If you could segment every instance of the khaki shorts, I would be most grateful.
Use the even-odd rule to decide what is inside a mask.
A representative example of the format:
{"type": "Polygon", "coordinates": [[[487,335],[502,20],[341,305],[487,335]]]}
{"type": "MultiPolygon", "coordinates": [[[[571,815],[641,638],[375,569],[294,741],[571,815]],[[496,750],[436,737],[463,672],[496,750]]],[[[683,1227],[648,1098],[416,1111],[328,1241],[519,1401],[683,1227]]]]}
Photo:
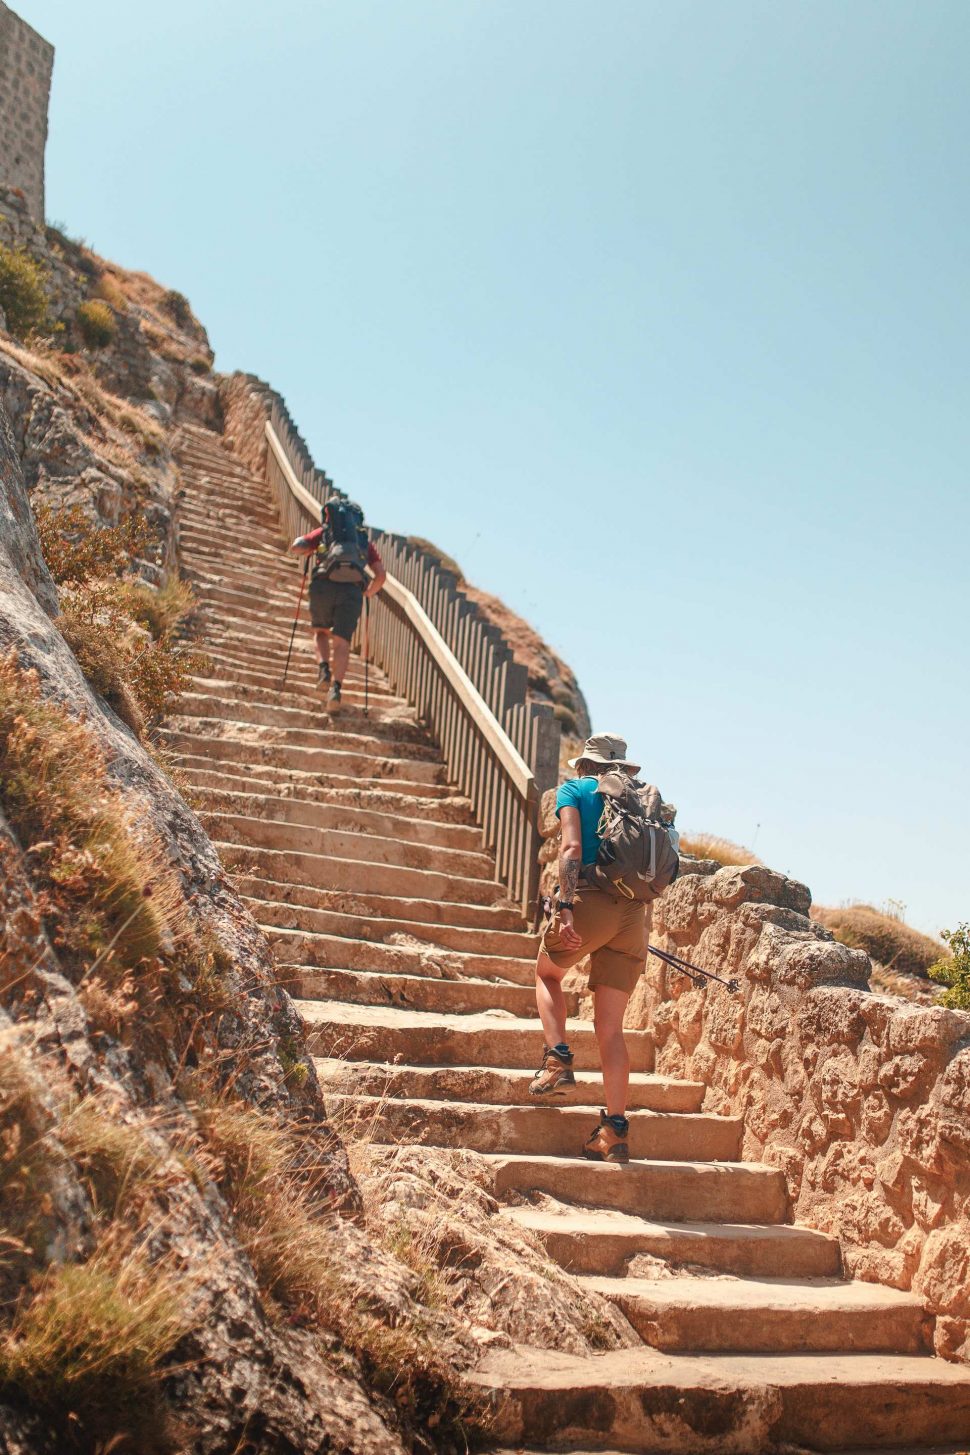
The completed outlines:
{"type": "Polygon", "coordinates": [[[559,915],[554,916],[543,933],[541,947],[553,964],[562,969],[569,969],[590,955],[589,989],[606,986],[632,993],[645,967],[650,923],[649,907],[639,902],[617,901],[602,891],[583,886],[574,896],[574,926],[582,941],[578,948],[570,950],[559,949],[559,915]]]}

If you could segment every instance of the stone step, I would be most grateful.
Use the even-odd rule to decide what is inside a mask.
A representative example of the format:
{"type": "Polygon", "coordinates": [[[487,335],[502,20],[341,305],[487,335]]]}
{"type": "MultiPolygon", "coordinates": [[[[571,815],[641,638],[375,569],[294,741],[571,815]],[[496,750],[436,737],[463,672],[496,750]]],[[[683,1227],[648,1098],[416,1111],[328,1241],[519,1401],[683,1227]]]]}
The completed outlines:
{"type": "Polygon", "coordinates": [[[544,1193],[558,1200],[601,1209],[614,1209],[650,1219],[712,1222],[779,1223],[788,1220],[788,1200],[784,1178],[777,1169],[753,1163],[664,1161],[634,1161],[625,1165],[587,1162],[583,1158],[522,1155],[501,1155],[490,1157],[495,1195],[544,1193]]]}
{"type": "Polygon", "coordinates": [[[302,884],[291,884],[256,875],[241,874],[234,877],[235,886],[242,896],[264,900],[269,898],[281,905],[332,910],[338,913],[372,916],[379,922],[394,913],[399,919],[387,926],[392,931],[395,923],[403,923],[405,932],[428,930],[429,936],[450,919],[470,930],[508,929],[522,924],[521,911],[501,902],[482,906],[436,900],[383,895],[356,887],[351,891],[333,890],[302,884]]]}
{"type": "Polygon", "coordinates": [[[825,1279],[770,1279],[682,1276],[671,1278],[613,1278],[597,1276],[583,1278],[584,1286],[609,1299],[620,1309],[647,1345],[664,1350],[769,1353],[840,1351],[922,1353],[927,1351],[922,1303],[916,1296],[876,1284],[825,1279]]]}
{"type": "MultiPolygon", "coordinates": [[[[365,758],[360,755],[329,748],[324,749],[281,743],[262,736],[238,738],[187,730],[177,725],[160,731],[160,736],[172,750],[194,757],[203,754],[214,763],[224,763],[266,765],[317,774],[334,775],[355,782],[386,782],[396,791],[402,791],[401,783],[410,783],[424,788],[442,782],[444,769],[438,764],[395,758],[365,758]]],[[[260,729],[249,729],[251,735],[267,732],[260,729]]]]}
{"type": "MultiPolygon", "coordinates": [[[[328,1096],[331,1091],[354,1095],[524,1106],[535,1105],[528,1089],[535,1071],[510,1068],[495,1069],[478,1066],[413,1066],[388,1063],[352,1062],[317,1057],[316,1067],[328,1096]]],[[[632,1110],[647,1109],[660,1112],[699,1112],[705,1089],[700,1083],[680,1081],[647,1073],[631,1074],[628,1103],[632,1110]]],[[[593,1107],[602,1104],[602,1078],[598,1071],[576,1071],[576,1085],[564,1089],[555,1100],[556,1105],[593,1107]]],[[[616,1272],[620,1263],[606,1267],[598,1264],[581,1272],[616,1272]]],[[[834,1272],[830,1264],[819,1270],[813,1265],[809,1272],[834,1272]]]]}
{"type": "MultiPolygon", "coordinates": [[[[272,670],[261,670],[243,659],[218,653],[207,647],[206,652],[212,670],[207,678],[195,677],[192,682],[219,697],[223,688],[231,691],[239,687],[284,702],[297,704],[316,703],[325,700],[324,690],[317,686],[317,663],[311,653],[301,649],[299,657],[292,657],[285,684],[282,683],[282,662],[277,662],[272,670]]],[[[369,681],[367,694],[370,711],[377,716],[377,720],[393,715],[408,723],[415,722],[413,711],[404,699],[392,693],[386,686],[369,681]]],[[[342,686],[344,704],[363,708],[365,699],[363,675],[350,670],[345,676],[342,686]]]]}
{"type": "Polygon", "coordinates": [[[375,766],[389,765],[399,773],[406,764],[409,776],[417,780],[440,781],[442,770],[440,757],[428,748],[396,736],[393,725],[384,729],[388,736],[382,737],[361,732],[359,722],[348,723],[343,731],[338,730],[337,723],[344,725],[345,717],[331,717],[321,706],[320,720],[312,727],[254,724],[245,719],[205,716],[179,712],[170,716],[171,730],[191,733],[199,739],[210,739],[268,744],[285,748],[308,748],[339,754],[345,771],[356,772],[365,777],[376,776],[375,766]]]}
{"type": "MultiPolygon", "coordinates": [[[[565,1107],[553,1105],[514,1106],[389,1099],[332,1094],[328,1103],[333,1111],[352,1110],[366,1119],[374,1141],[458,1148],[481,1153],[558,1157],[581,1156],[583,1143],[599,1122],[596,1107],[565,1107]]],[[[630,1117],[629,1142],[631,1157],[637,1161],[658,1160],[665,1162],[730,1162],[739,1155],[742,1120],[699,1113],[665,1113],[643,1110],[630,1117]]]]}
{"type": "MultiPolygon", "coordinates": [[[[425,1013],[396,1009],[300,1000],[296,1005],[305,1022],[310,1050],[316,1055],[353,1061],[401,1061],[414,1065],[477,1065],[499,1068],[535,1069],[541,1058],[543,1039],[540,1021],[493,1014],[463,1016],[425,1013]]],[[[592,1070],[600,1065],[591,1022],[569,1020],[567,1027],[577,1069],[592,1070]]],[[[653,1041],[647,1032],[640,1031],[627,1034],[633,1070],[652,1069],[653,1041]]]]}
{"type": "Polygon", "coordinates": [[[309,855],[311,861],[316,858],[354,859],[375,864],[433,871],[458,878],[491,881],[495,861],[488,855],[360,831],[317,828],[270,819],[200,810],[199,816],[211,837],[227,842],[282,851],[295,855],[309,855]]]}
{"type": "Polygon", "coordinates": [[[396,897],[437,898],[443,901],[487,905],[504,901],[507,889],[497,882],[456,876],[435,870],[404,867],[326,855],[276,850],[222,840],[214,840],[230,872],[334,889],[396,897]]]}
{"type": "Polygon", "coordinates": [[[337,774],[323,774],[283,768],[263,762],[247,765],[243,774],[226,763],[213,763],[208,756],[182,751],[178,755],[181,770],[189,781],[200,788],[251,785],[257,790],[281,787],[283,791],[292,790],[294,796],[306,797],[308,793],[317,794],[328,801],[340,795],[339,801],[346,803],[357,802],[393,811],[397,804],[406,804],[407,816],[447,817],[449,822],[467,822],[470,817],[470,805],[448,784],[420,784],[380,779],[369,780],[337,774]]]}
{"type": "Polygon", "coordinates": [[[525,962],[525,974],[514,973],[507,977],[521,984],[533,984],[537,939],[530,934],[455,925],[427,924],[404,918],[378,917],[369,913],[355,914],[306,907],[245,896],[254,917],[265,927],[309,931],[350,939],[384,943],[393,935],[407,936],[436,950],[453,951],[465,955],[478,953],[525,962]]]}
{"type": "Polygon", "coordinates": [[[274,947],[278,958],[303,968],[335,968],[430,978],[437,984],[466,977],[485,983],[503,983],[521,992],[522,1003],[528,1005],[530,1015],[535,1011],[534,973],[532,962],[496,956],[466,954],[428,945],[383,943],[375,940],[357,940],[305,931],[291,931],[264,924],[263,928],[274,947]]]}
{"type": "MultiPolygon", "coordinates": [[[[245,791],[212,788],[208,792],[204,806],[208,811],[283,824],[319,832],[360,832],[372,836],[462,852],[481,853],[482,831],[475,826],[408,817],[401,811],[389,813],[359,805],[331,801],[322,792],[315,800],[291,793],[285,796],[250,791],[248,785],[245,791]]],[[[407,807],[407,800],[400,800],[399,810],[407,807]]]]}
{"type": "Polygon", "coordinates": [[[522,1347],[490,1354],[468,1379],[471,1386],[490,1393],[494,1415],[491,1439],[561,1449],[606,1447],[648,1455],[770,1455],[782,1446],[797,1445],[816,1451],[846,1452],[855,1448],[965,1441],[970,1427],[970,1369],[925,1356],[889,1354],[671,1354],[647,1348],[584,1356],[522,1347]]]}
{"type": "MultiPolygon", "coordinates": [[[[292,995],[305,999],[342,1001],[362,1005],[399,1006],[406,1009],[454,1014],[477,1014],[493,1010],[507,1011],[523,1018],[535,1010],[535,994],[525,988],[500,982],[471,979],[437,979],[427,976],[363,971],[343,968],[309,969],[283,961],[279,963],[280,980],[292,995]]],[[[569,1014],[576,1015],[579,995],[566,993],[569,1014]]]]}
{"type": "MultiPolygon", "coordinates": [[[[281,729],[291,732],[310,731],[314,739],[331,739],[337,736],[336,719],[329,714],[325,692],[314,689],[300,706],[278,701],[274,704],[253,701],[247,690],[227,684],[219,695],[187,690],[179,699],[179,717],[183,719],[221,720],[233,723],[281,729]]],[[[426,732],[415,723],[399,718],[382,719],[376,716],[373,723],[355,723],[339,736],[346,738],[346,748],[361,751],[387,751],[390,746],[401,756],[440,762],[440,753],[428,742],[426,732]]]]}
{"type": "Polygon", "coordinates": [[[748,1277],[826,1278],[838,1276],[842,1269],[838,1240],[813,1229],[785,1224],[754,1224],[731,1222],[672,1222],[652,1220],[612,1209],[590,1210],[556,1204],[553,1208],[526,1206],[505,1208],[506,1216],[538,1237],[553,1260],[570,1273],[615,1278],[625,1273],[629,1259],[641,1256],[748,1277]]]}
{"type": "MultiPolygon", "coordinates": [[[[259,685],[240,680],[238,670],[224,677],[198,676],[192,680],[193,691],[223,703],[227,701],[310,712],[318,719],[320,703],[323,699],[323,690],[316,687],[316,663],[306,663],[312,670],[307,673],[305,690],[292,690],[289,671],[285,688],[281,693],[278,678],[259,685]]],[[[417,721],[412,710],[403,698],[393,696],[378,684],[369,694],[372,708],[381,712],[365,730],[371,735],[381,735],[388,731],[392,721],[400,735],[427,745],[427,732],[417,721]]],[[[363,683],[355,675],[344,678],[343,689],[349,700],[351,694],[363,703],[363,683]]]]}

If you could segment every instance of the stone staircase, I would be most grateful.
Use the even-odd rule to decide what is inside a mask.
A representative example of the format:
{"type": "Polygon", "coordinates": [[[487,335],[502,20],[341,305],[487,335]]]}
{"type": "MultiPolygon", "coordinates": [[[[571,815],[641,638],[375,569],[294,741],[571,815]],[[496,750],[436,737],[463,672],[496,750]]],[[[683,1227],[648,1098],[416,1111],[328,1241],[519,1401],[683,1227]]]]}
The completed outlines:
{"type": "Polygon", "coordinates": [[[238,889],[275,946],[283,976],[298,999],[330,1105],[366,1117],[380,1140],[471,1149],[484,1155],[506,1215],[541,1241],[550,1258],[618,1305],[644,1342],[642,1348],[584,1358],[526,1348],[489,1355],[474,1378],[495,1401],[497,1440],[538,1449],[764,1453],[788,1445],[824,1450],[926,1446],[970,1440],[970,1371],[929,1357],[923,1309],[912,1294],[842,1279],[837,1241],[809,1228],[791,1226],[782,1173],[739,1161],[740,1121],[703,1112],[704,1086],[653,1075],[650,1034],[632,1033],[632,1162],[626,1168],[587,1163],[576,1155],[601,1101],[591,1024],[573,1018],[569,1033],[576,1055],[577,1085],[557,1106],[530,1105],[527,1088],[542,1048],[532,993],[534,942],[498,882],[466,804],[448,784],[435,746],[379,673],[370,671],[371,713],[364,717],[362,665],[353,659],[339,719],[329,720],[314,689],[304,612],[285,691],[279,684],[299,582],[299,565],[281,551],[278,520],[266,487],[225,451],[218,435],[186,424],[178,442],[186,493],[180,512],[180,561],[204,605],[211,669],[183,699],[165,734],[238,889]]]}

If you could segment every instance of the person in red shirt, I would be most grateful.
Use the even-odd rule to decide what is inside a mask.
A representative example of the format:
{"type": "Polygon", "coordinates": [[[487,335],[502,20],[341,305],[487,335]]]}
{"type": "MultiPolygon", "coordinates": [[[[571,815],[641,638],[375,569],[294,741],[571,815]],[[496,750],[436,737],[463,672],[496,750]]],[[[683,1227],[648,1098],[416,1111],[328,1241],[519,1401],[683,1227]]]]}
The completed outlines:
{"type": "Polygon", "coordinates": [[[387,573],[375,544],[367,539],[362,526],[341,532],[342,521],[333,519],[348,507],[362,523],[362,514],[357,507],[338,503],[336,507],[324,507],[324,521],[321,526],[294,541],[290,549],[300,556],[316,556],[309,591],[310,614],[318,665],[317,686],[321,691],[329,687],[327,707],[331,714],[340,711],[342,684],[349,660],[350,644],[360,616],[364,598],[374,596],[384,585],[387,573]]]}

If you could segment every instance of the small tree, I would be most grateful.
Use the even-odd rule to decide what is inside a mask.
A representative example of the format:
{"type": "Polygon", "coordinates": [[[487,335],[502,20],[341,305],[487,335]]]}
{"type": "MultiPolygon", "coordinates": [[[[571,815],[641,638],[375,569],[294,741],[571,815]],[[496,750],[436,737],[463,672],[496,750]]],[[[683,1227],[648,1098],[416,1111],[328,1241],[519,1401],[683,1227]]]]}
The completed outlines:
{"type": "Polygon", "coordinates": [[[930,978],[947,987],[941,998],[941,1003],[950,1009],[970,1010],[970,922],[963,922],[953,931],[943,930],[942,937],[951,950],[951,958],[938,960],[929,970],[930,978]]]}

